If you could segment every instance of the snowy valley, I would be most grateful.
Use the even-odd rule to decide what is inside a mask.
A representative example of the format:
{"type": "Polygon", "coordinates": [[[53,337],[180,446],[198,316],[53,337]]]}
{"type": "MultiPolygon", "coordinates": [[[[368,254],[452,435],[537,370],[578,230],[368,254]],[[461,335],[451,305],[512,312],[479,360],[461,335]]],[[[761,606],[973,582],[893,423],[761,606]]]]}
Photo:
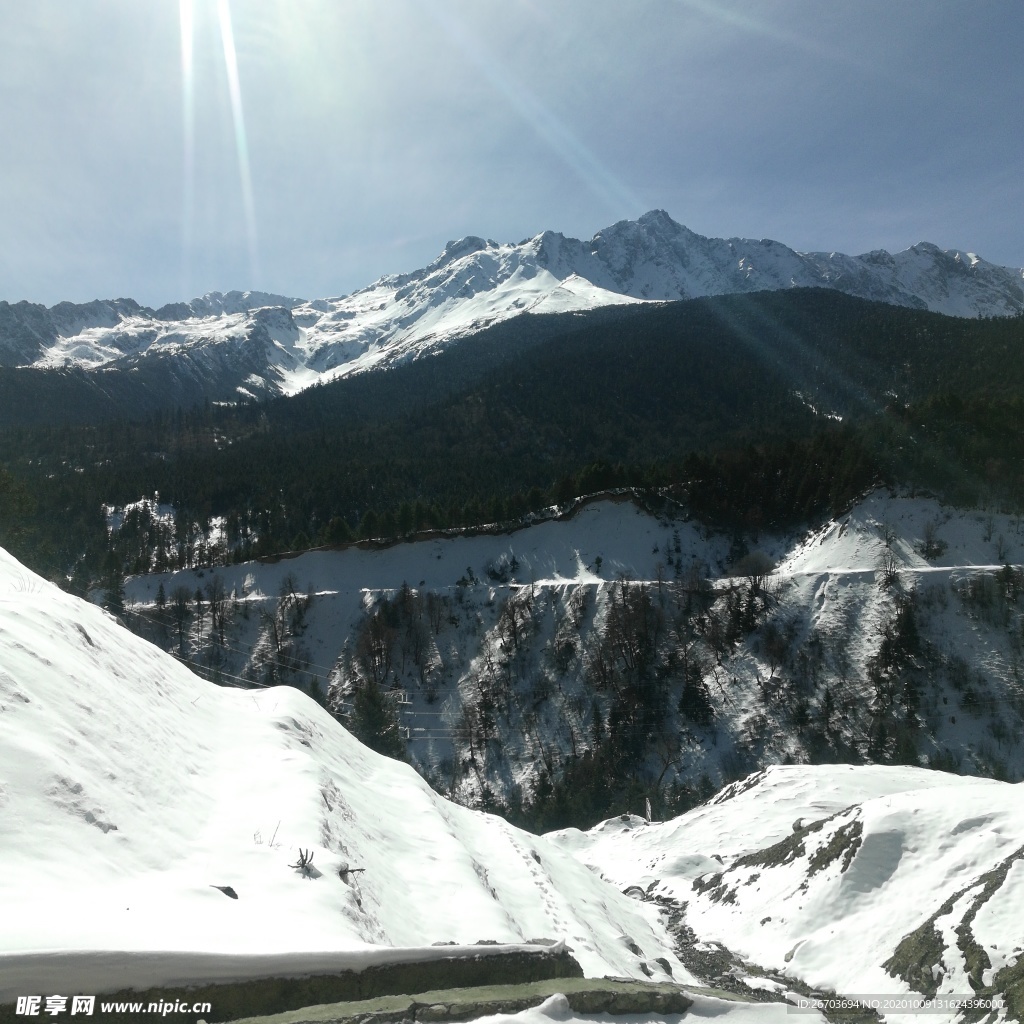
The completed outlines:
{"type": "MultiPolygon", "coordinates": [[[[0,1001],[86,975],[94,990],[323,971],[429,957],[484,939],[528,950],[530,940],[565,942],[585,974],[668,980],[694,989],[693,1016],[725,1016],[735,1022],[780,1020],[781,1005],[759,1001],[832,993],[992,995],[996,1020],[1020,1019],[1020,906],[1024,825],[1017,785],[905,767],[798,765],[754,773],[678,819],[650,824],[633,814],[611,819],[590,832],[571,830],[540,837],[443,799],[409,768],[366,749],[311,699],[290,686],[243,690],[208,683],[115,622],[108,614],[56,589],[4,554],[0,563],[0,725],[4,727],[0,899],[17,931],[2,931],[0,1001]]],[[[591,524],[591,537],[621,569],[642,556],[662,525],[638,513],[621,503],[595,512],[623,512],[618,523],[591,524]],[[625,540],[618,557],[609,545],[617,536],[625,540]]],[[[586,556],[585,529],[559,539],[551,522],[547,538],[519,548],[539,590],[566,587],[572,561],[586,556]]],[[[876,540],[847,522],[846,560],[871,556],[876,540]]],[[[960,561],[979,551],[969,523],[946,532],[960,561]]],[[[816,573],[817,536],[790,560],[788,571],[816,573]]],[[[389,552],[354,551],[349,555],[377,561],[383,584],[389,552]]],[[[456,541],[460,562],[478,538],[456,541]]],[[[428,541],[423,561],[445,562],[428,541]]],[[[976,1019],[949,1011],[935,1020],[976,1019]]],[[[903,513],[933,511],[917,502],[903,513]]]]}
{"type": "MultiPolygon", "coordinates": [[[[649,825],[635,815],[612,819],[592,830],[532,837],[497,818],[446,802],[410,769],[365,749],[311,699],[290,685],[246,690],[213,686],[115,623],[109,614],[59,592],[5,555],[0,593],[3,727],[3,903],[7,922],[0,966],[5,1001],[31,982],[45,988],[70,963],[95,974],[103,957],[82,961],[64,951],[123,951],[108,985],[165,984],[182,977],[228,978],[423,958],[440,942],[564,940],[588,976],[649,977],[773,997],[821,992],[954,993],[995,992],[998,1021],[1019,1015],[1021,934],[1018,914],[1024,822],[1016,785],[907,767],[796,766],[755,773],[679,819],[649,825]]],[[[557,573],[586,550],[586,536],[520,547],[540,590],[567,586],[557,573]]],[[[620,556],[638,559],[657,520],[635,525],[620,556]]],[[[971,549],[970,531],[948,531],[961,558],[971,549]]],[[[816,538],[790,570],[812,572],[816,538]]],[[[627,522],[609,535],[594,523],[590,543],[608,544],[627,522]]],[[[847,547],[848,559],[873,548],[872,537],[847,547]]],[[[351,552],[380,562],[385,574],[387,552],[351,552]]],[[[629,505],[594,510],[638,516],[629,505]]]]}
{"type": "MultiPolygon", "coordinates": [[[[770,764],[837,761],[921,764],[1014,781],[1024,776],[1021,746],[1024,543],[1020,517],[955,510],[935,501],[875,491],[842,516],[806,533],[741,538],[708,530],[669,501],[649,511],[627,493],[579,503],[516,531],[488,528],[390,544],[363,542],[258,562],[130,578],[125,589],[126,616],[134,628],[211,678],[254,685],[286,682],[312,692],[364,736],[409,759],[434,786],[454,799],[516,815],[529,805],[551,827],[572,812],[586,817],[593,774],[616,777],[638,813],[648,797],[658,813],[685,808],[746,774],[770,764]],[[381,708],[372,728],[367,700],[381,708]]],[[[591,794],[596,808],[615,788],[591,794]]]]}
{"type": "Polygon", "coordinates": [[[0,662],[0,1022],[15,1021],[17,1000],[70,986],[103,993],[215,991],[216,1021],[367,996],[388,998],[508,982],[516,993],[319,1012],[322,1020],[445,1021],[523,1010],[521,1024],[590,1019],[610,1006],[766,1024],[798,1011],[813,1020],[901,1021],[900,1006],[878,1003],[852,1011],[797,1004],[820,998],[944,1000],[943,1021],[1020,1020],[1024,999],[1020,914],[1024,839],[1024,504],[1020,273],[930,246],[860,257],[795,253],[776,243],[700,238],[657,211],[581,242],[548,233],[514,246],[464,238],[423,271],[386,279],[349,297],[308,303],[263,293],[217,295],[152,312],[126,301],[0,310],[0,662]]]}

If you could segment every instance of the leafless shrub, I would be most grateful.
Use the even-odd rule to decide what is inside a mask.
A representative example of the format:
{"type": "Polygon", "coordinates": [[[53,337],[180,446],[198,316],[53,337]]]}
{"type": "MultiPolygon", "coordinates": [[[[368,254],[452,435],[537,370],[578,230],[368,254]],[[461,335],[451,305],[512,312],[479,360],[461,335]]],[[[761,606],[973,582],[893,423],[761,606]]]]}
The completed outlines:
{"type": "Polygon", "coordinates": [[[314,854],[312,850],[304,850],[300,849],[297,863],[288,866],[297,870],[306,878],[311,878],[314,870],[312,864],[314,854]]]}

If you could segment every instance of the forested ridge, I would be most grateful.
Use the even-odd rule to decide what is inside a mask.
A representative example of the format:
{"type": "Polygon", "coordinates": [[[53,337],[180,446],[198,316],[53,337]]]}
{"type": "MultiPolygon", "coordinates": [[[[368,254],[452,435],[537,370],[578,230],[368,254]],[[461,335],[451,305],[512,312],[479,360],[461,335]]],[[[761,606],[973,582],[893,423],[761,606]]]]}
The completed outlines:
{"type": "MultiPolygon", "coordinates": [[[[419,528],[498,522],[604,487],[669,488],[705,520],[729,528],[781,527],[836,509],[877,479],[899,480],[947,491],[961,501],[989,497],[1019,504],[1024,493],[1024,406],[1024,317],[970,321],[859,300],[826,289],[805,289],[511,320],[436,355],[388,370],[339,380],[290,398],[226,405],[211,402],[84,424],[60,421],[58,378],[45,378],[54,420],[46,426],[9,425],[0,434],[0,541],[47,575],[81,589],[100,578],[202,560],[236,559],[363,536],[395,536],[419,528]],[[110,537],[101,506],[118,506],[156,495],[177,511],[173,526],[139,509],[110,537]],[[223,538],[204,545],[215,516],[223,519],[223,538]]],[[[81,389],[86,374],[65,374],[81,389]]]]}

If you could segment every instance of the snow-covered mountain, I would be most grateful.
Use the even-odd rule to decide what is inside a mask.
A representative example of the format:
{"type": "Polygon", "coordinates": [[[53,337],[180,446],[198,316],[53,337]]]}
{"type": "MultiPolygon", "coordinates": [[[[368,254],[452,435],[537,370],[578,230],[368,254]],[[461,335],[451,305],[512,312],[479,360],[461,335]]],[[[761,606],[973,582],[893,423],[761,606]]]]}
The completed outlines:
{"type": "Polygon", "coordinates": [[[14,969],[15,954],[47,954],[37,965],[58,981],[64,952],[122,952],[120,961],[103,969],[121,984],[160,984],[176,978],[299,968],[310,962],[338,967],[442,956],[450,950],[432,944],[491,941],[523,947],[531,939],[566,940],[587,975],[692,979],[675,957],[655,910],[633,902],[550,842],[442,799],[411,768],[367,750],[318,705],[293,688],[231,690],[206,682],[93,606],[63,593],[0,551],[0,1005],[36,988],[14,969]],[[194,954],[161,962],[135,954],[161,951],[194,954]],[[302,851],[313,854],[305,871],[295,867],[302,851]]]}
{"type": "MultiPolygon", "coordinates": [[[[609,880],[671,910],[687,965],[705,963],[722,981],[781,992],[792,987],[794,977],[813,988],[853,997],[889,994],[924,1000],[992,999],[996,1015],[940,1012],[932,1020],[1021,1020],[1024,1007],[1024,786],[952,776],[911,767],[776,766],[727,788],[704,805],[676,819],[648,826],[640,817],[615,818],[586,833],[569,830],[549,836],[609,880]]],[[[915,1013],[886,1012],[886,1002],[879,1000],[886,1020],[914,1019],[915,1013]]]]}
{"type": "MultiPolygon", "coordinates": [[[[588,976],[615,975],[694,985],[702,980],[747,996],[795,1001],[816,992],[837,995],[992,997],[991,1021],[1020,1020],[1024,830],[1020,786],[904,767],[793,766],[756,773],[678,819],[649,825],[631,814],[611,819],[586,834],[572,829],[540,838],[442,799],[409,768],[364,749],[320,707],[292,687],[236,691],[205,682],[92,606],[64,594],[0,551],[0,907],[0,1007],[30,992],[92,991],[318,972],[413,960],[429,962],[487,939],[527,952],[531,940],[565,940],[588,976]]],[[[783,1007],[697,997],[693,1014],[744,1024],[782,1024],[783,1007]]],[[[524,1024],[571,1017],[551,1010],[522,1018],[524,1024]]],[[[937,1022],[978,1019],[948,1010],[933,1017],[937,1022]]]]}
{"type": "Polygon", "coordinates": [[[411,359],[498,322],[525,313],[559,313],[632,302],[677,300],[720,294],[805,287],[830,287],[859,297],[965,317],[1014,314],[1024,309],[1024,270],[993,265],[974,254],[923,243],[896,254],[877,251],[854,257],[836,253],[799,253],[774,240],[708,239],[675,222],[663,211],[651,211],[635,221],[620,221],[585,242],[548,231],[513,245],[471,237],[451,242],[431,265],[411,273],[387,276],[349,296],[309,301],[258,292],[217,294],[152,310],[125,299],[76,305],[64,302],[49,309],[27,303],[0,303],[0,365],[132,369],[159,357],[183,364],[181,372],[249,394],[293,393],[322,380],[411,359]]]}

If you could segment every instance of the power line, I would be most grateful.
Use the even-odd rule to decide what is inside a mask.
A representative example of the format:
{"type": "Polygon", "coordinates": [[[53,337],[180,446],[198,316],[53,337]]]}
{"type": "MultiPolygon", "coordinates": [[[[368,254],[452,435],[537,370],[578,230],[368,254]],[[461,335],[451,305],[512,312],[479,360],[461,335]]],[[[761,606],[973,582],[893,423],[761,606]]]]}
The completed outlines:
{"type": "MultiPolygon", "coordinates": [[[[1024,694],[973,700],[965,704],[962,698],[955,706],[932,704],[922,709],[921,714],[926,715],[930,712],[946,713],[943,709],[951,707],[950,714],[957,708],[968,714],[972,714],[973,709],[1009,706],[1019,709],[1024,698],[1024,694]]],[[[246,687],[266,688],[284,684],[276,682],[262,682],[253,678],[236,674],[215,666],[194,666],[186,660],[186,665],[201,672],[208,672],[219,678],[234,680],[246,687]]],[[[328,678],[337,668],[337,663],[330,667],[308,661],[301,667],[268,654],[262,660],[264,665],[272,665],[282,670],[299,673],[311,668],[322,670],[328,678]]],[[[176,627],[178,622],[169,614],[135,608],[131,613],[158,625],[176,627]]],[[[426,711],[409,708],[403,701],[396,708],[403,717],[420,718],[444,718],[453,712],[447,711],[426,711]]],[[[256,652],[256,647],[244,647],[232,641],[217,644],[235,655],[251,658],[256,652]]],[[[353,702],[338,698],[333,702],[335,706],[354,708],[353,702]]]]}
{"type": "MultiPolygon", "coordinates": [[[[216,666],[194,665],[186,659],[182,660],[173,652],[168,653],[198,673],[209,673],[219,678],[234,680],[248,687],[266,688],[279,685],[288,685],[277,682],[262,682],[256,679],[236,674],[216,666]]],[[[404,701],[397,704],[397,709],[403,716],[418,717],[446,717],[450,712],[439,711],[437,712],[408,709],[404,701]]],[[[264,660],[264,664],[272,664],[289,671],[302,672],[304,669],[276,659],[269,657],[264,660]]],[[[255,652],[255,648],[245,648],[226,644],[220,645],[233,653],[251,657],[255,652]]],[[[136,610],[135,614],[159,625],[166,625],[156,615],[136,610]]],[[[335,706],[354,707],[353,702],[338,698],[332,702],[335,706]]]]}

